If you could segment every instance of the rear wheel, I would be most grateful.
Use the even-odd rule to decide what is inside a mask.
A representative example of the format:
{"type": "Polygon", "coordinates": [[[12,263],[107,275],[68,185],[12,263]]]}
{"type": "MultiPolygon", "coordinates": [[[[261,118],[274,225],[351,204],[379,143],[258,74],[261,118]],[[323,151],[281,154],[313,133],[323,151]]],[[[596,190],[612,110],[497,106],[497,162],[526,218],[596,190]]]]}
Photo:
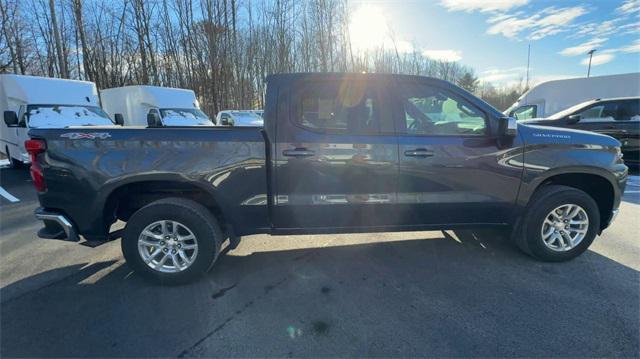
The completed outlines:
{"type": "Polygon", "coordinates": [[[193,201],[180,198],[168,198],[153,202],[135,212],[127,223],[121,245],[124,256],[130,266],[138,273],[144,277],[165,284],[178,284],[190,282],[206,272],[213,264],[218,257],[223,236],[213,215],[203,206],[193,201]]]}
{"type": "Polygon", "coordinates": [[[524,217],[522,230],[517,234],[516,241],[522,250],[536,258],[545,261],[564,261],[572,259],[584,252],[594,240],[600,225],[600,214],[596,202],[586,193],[577,189],[565,186],[550,185],[541,189],[533,197],[524,217]]]}

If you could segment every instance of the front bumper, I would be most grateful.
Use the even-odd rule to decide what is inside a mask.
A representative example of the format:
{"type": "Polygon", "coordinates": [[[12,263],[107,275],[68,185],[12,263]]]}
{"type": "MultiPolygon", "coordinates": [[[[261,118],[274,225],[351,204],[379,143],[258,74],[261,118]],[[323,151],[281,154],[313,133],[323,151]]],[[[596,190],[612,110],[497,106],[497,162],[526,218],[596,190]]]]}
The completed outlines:
{"type": "Polygon", "coordinates": [[[38,220],[42,220],[46,226],[38,231],[38,237],[46,239],[56,239],[68,241],[77,242],[80,240],[78,233],[72,222],[63,214],[53,211],[49,211],[39,207],[35,212],[35,216],[38,220]]]}

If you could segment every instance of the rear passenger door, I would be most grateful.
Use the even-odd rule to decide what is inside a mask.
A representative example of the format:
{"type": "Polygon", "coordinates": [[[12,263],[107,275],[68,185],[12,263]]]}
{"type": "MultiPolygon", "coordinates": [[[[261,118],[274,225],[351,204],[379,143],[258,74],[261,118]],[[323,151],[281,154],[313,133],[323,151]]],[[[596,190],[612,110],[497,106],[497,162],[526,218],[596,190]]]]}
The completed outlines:
{"type": "Polygon", "coordinates": [[[401,225],[428,225],[478,223],[504,223],[509,219],[519,186],[522,167],[515,160],[521,151],[510,152],[510,148],[500,144],[495,134],[497,119],[492,118],[463,93],[455,88],[439,82],[405,80],[398,82],[396,92],[398,107],[396,127],[399,133],[399,170],[397,215],[402,219],[401,225]]]}
{"type": "Polygon", "coordinates": [[[398,148],[393,126],[393,119],[387,91],[381,83],[364,76],[355,78],[300,80],[280,91],[275,152],[275,196],[272,216],[275,227],[281,229],[331,229],[382,226],[393,224],[398,158],[398,148]]]}

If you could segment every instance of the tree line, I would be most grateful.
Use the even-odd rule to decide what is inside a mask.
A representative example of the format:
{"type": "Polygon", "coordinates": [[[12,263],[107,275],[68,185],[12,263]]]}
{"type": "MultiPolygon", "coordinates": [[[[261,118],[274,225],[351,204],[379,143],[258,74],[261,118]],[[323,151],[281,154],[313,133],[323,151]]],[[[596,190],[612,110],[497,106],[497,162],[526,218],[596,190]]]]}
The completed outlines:
{"type": "Polygon", "coordinates": [[[412,74],[436,77],[457,83],[469,91],[487,95],[489,102],[503,109],[522,93],[522,87],[509,91],[481,88],[473,69],[458,63],[428,59],[417,51],[400,51],[394,42],[375,49],[355,50],[348,33],[350,8],[347,0],[82,0],[0,0],[0,72],[87,80],[95,82],[99,89],[139,84],[186,88],[194,90],[204,111],[213,116],[221,109],[246,109],[262,107],[267,74],[294,72],[376,72],[412,74]]]}

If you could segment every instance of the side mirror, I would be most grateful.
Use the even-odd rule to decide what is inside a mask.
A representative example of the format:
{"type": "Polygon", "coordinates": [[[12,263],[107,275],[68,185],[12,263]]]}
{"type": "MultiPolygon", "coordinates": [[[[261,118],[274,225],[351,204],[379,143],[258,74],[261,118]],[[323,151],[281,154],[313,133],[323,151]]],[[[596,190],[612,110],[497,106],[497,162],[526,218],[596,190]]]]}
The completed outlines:
{"type": "Polygon", "coordinates": [[[116,124],[120,126],[124,126],[124,122],[123,115],[119,113],[115,113],[117,114],[114,114],[114,120],[116,124]]]}
{"type": "Polygon", "coordinates": [[[233,121],[228,118],[222,118],[221,121],[221,125],[226,126],[233,126],[233,121]]]}
{"type": "Polygon", "coordinates": [[[577,114],[572,115],[568,116],[567,121],[568,124],[573,124],[577,123],[582,119],[581,115],[577,114]]]}
{"type": "Polygon", "coordinates": [[[148,127],[160,127],[163,125],[162,124],[157,114],[152,113],[148,113],[147,115],[147,119],[148,127]]]}
{"type": "Polygon", "coordinates": [[[16,112],[12,111],[4,111],[4,121],[6,125],[10,127],[14,127],[18,125],[18,118],[16,112]]]}
{"type": "Polygon", "coordinates": [[[515,137],[517,134],[517,122],[516,118],[512,117],[503,117],[499,119],[499,124],[498,129],[499,135],[507,137],[515,137]]]}

